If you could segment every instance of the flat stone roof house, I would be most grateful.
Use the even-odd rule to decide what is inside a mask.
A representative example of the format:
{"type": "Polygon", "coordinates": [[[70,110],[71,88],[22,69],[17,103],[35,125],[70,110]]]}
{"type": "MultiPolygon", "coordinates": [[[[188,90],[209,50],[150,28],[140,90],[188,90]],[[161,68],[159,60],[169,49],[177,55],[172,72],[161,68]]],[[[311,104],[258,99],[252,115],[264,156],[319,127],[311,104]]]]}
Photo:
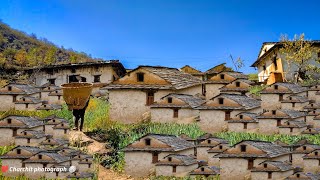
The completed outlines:
{"type": "Polygon", "coordinates": [[[226,140],[221,138],[215,137],[210,137],[202,141],[197,144],[197,159],[200,160],[208,162],[209,157],[208,150],[218,145],[222,144],[226,144],[230,143],[226,140]]]}
{"type": "Polygon", "coordinates": [[[195,145],[179,137],[173,135],[151,134],[147,134],[134,142],[130,144],[125,148],[123,150],[125,154],[125,173],[134,177],[141,177],[146,176],[150,174],[155,171],[155,164],[161,159],[165,157],[170,154],[190,155],[194,155],[194,151],[195,145]]]}
{"type": "Polygon", "coordinates": [[[156,163],[156,176],[171,176],[182,177],[187,176],[189,172],[197,168],[198,166],[197,159],[194,157],[187,155],[173,154],[169,154],[171,155],[168,155],[161,160],[156,163]]]}
{"type": "Polygon", "coordinates": [[[275,161],[271,161],[267,160],[267,161],[262,162],[257,166],[251,170],[251,178],[252,180],[271,179],[282,179],[291,175],[294,173],[294,169],[291,164],[287,163],[289,162],[275,161]]]}
{"type": "Polygon", "coordinates": [[[115,81],[100,90],[109,90],[110,114],[110,119],[113,120],[125,123],[133,123],[142,120],[143,114],[150,112],[150,105],[159,100],[166,95],[172,93],[196,95],[197,94],[203,94],[203,88],[201,80],[189,74],[181,72],[178,69],[158,66],[139,66],[139,67],[129,72],[123,77],[115,81]]]}
{"type": "Polygon", "coordinates": [[[320,169],[319,164],[320,158],[320,154],[319,156],[320,150],[318,149],[316,149],[311,152],[307,154],[302,157],[303,159],[304,167],[303,171],[305,172],[318,173],[320,169]]]}
{"type": "Polygon", "coordinates": [[[205,102],[202,98],[195,96],[185,94],[181,94],[171,93],[163,97],[158,101],[150,105],[151,119],[151,121],[158,122],[167,122],[186,123],[190,123],[194,122],[199,119],[199,114],[198,110],[194,109],[195,108],[199,106],[205,102]]]}
{"type": "MultiPolygon", "coordinates": [[[[0,156],[2,163],[2,165],[7,165],[18,168],[25,166],[25,165],[23,162],[23,161],[40,152],[44,150],[37,147],[29,146],[21,146],[19,145],[17,146],[1,156],[0,156]]],[[[6,171],[8,172],[3,172],[2,171],[3,175],[10,177],[16,177],[25,173],[23,172],[16,172],[6,171]]]]}
{"type": "Polygon", "coordinates": [[[17,144],[25,146],[39,146],[40,143],[46,139],[49,136],[45,134],[44,131],[26,130],[25,130],[16,135],[15,138],[15,144],[17,144]]]}
{"type": "Polygon", "coordinates": [[[319,96],[320,89],[320,85],[316,85],[308,87],[308,98],[313,101],[318,102],[320,102],[320,94],[319,96]]]}
{"type": "Polygon", "coordinates": [[[227,121],[233,117],[241,112],[251,112],[255,113],[260,112],[260,106],[261,102],[255,99],[244,95],[232,94],[220,94],[214,97],[200,106],[196,108],[200,113],[200,121],[197,122],[202,129],[208,132],[210,131],[217,132],[227,129],[227,125],[228,125],[227,121]]]}
{"type": "Polygon", "coordinates": [[[252,141],[246,140],[238,143],[234,145],[234,147],[227,150],[215,156],[220,158],[220,163],[221,173],[220,171],[221,178],[238,179],[243,179],[251,177],[251,170],[256,167],[262,162],[267,160],[278,161],[289,161],[290,151],[278,145],[274,144],[270,142],[260,141],[252,141]]]}
{"type": "Polygon", "coordinates": [[[183,66],[181,69],[180,67],[180,71],[182,71],[182,72],[190,74],[202,80],[204,80],[205,76],[205,73],[204,73],[199,70],[195,69],[195,68],[188,65],[183,66]]]}
{"type": "Polygon", "coordinates": [[[219,89],[221,93],[229,93],[240,94],[244,95],[250,91],[250,87],[254,84],[254,82],[247,79],[237,79],[224,86],[219,89]]]}
{"type": "Polygon", "coordinates": [[[282,101],[286,98],[291,95],[307,96],[307,88],[296,84],[288,83],[279,83],[279,82],[271,85],[260,92],[261,96],[262,103],[261,105],[263,109],[267,109],[267,110],[271,109],[280,108],[282,107],[281,101],[282,101]]]}
{"type": "Polygon", "coordinates": [[[15,102],[21,98],[25,96],[30,96],[38,98],[40,98],[40,89],[37,88],[28,84],[14,83],[10,83],[4,86],[5,87],[0,88],[0,96],[1,100],[0,109],[4,111],[7,110],[14,108],[15,108],[15,102]]]}
{"type": "Polygon", "coordinates": [[[62,118],[60,118],[54,115],[50,116],[49,116],[41,120],[44,122],[45,129],[45,133],[53,136],[54,134],[54,128],[52,128],[59,124],[64,123],[67,125],[68,121],[62,118]]]}
{"type": "Polygon", "coordinates": [[[68,147],[69,143],[69,140],[63,139],[49,138],[45,140],[40,143],[40,147],[47,150],[57,150],[62,149],[66,147],[68,147]]]}
{"type": "Polygon", "coordinates": [[[311,144],[303,144],[296,148],[292,151],[292,162],[293,166],[297,166],[302,168],[304,167],[304,163],[303,156],[309,153],[310,153],[315,150],[320,149],[320,147],[319,145],[311,144]]]}
{"type": "Polygon", "coordinates": [[[50,84],[58,86],[67,83],[80,81],[77,78],[79,77],[82,82],[99,83],[109,83],[115,80],[124,75],[126,71],[122,64],[117,60],[111,60],[109,61],[100,61],[88,62],[73,64],[67,64],[51,65],[43,67],[31,69],[28,70],[28,73],[32,74],[37,73],[34,77],[34,81],[37,86],[41,86],[49,82],[50,84]]]}
{"type": "Polygon", "coordinates": [[[287,97],[281,101],[281,105],[283,109],[290,109],[297,110],[301,111],[305,109],[303,108],[309,104],[309,100],[308,97],[305,96],[291,95],[287,97]]]}
{"type": "Polygon", "coordinates": [[[257,118],[259,115],[259,113],[243,112],[241,112],[234,117],[229,120],[227,120],[228,124],[228,130],[234,132],[257,132],[258,130],[258,122],[259,122],[257,118]]]}
{"type": "Polygon", "coordinates": [[[211,77],[208,77],[205,82],[206,99],[208,100],[220,94],[220,88],[221,88],[230,83],[238,79],[248,79],[248,76],[240,72],[228,71],[221,71],[211,77]]]}
{"type": "Polygon", "coordinates": [[[15,140],[15,136],[16,136],[20,133],[25,130],[38,130],[42,131],[44,130],[44,126],[43,122],[35,118],[26,116],[18,116],[10,115],[0,120],[0,128],[2,132],[2,136],[0,138],[0,144],[4,145],[8,145],[13,144],[15,140]]]}
{"type": "Polygon", "coordinates": [[[314,128],[308,127],[307,129],[301,132],[301,134],[306,134],[313,135],[320,134],[320,128],[314,128]]]}
{"type": "Polygon", "coordinates": [[[185,134],[180,134],[179,137],[183,139],[196,145],[197,144],[197,140],[192,138],[185,134]]]}
{"type": "Polygon", "coordinates": [[[18,110],[22,110],[35,111],[37,108],[38,107],[42,105],[43,103],[43,102],[40,98],[31,96],[24,96],[20,98],[16,101],[15,102],[15,109],[18,110]]]}
{"type": "Polygon", "coordinates": [[[288,120],[292,120],[305,121],[306,119],[306,113],[304,112],[297,111],[290,109],[272,109],[274,110],[270,110],[266,111],[258,116],[257,118],[259,121],[259,132],[261,133],[268,134],[279,133],[279,126],[284,125],[282,124],[288,120]]]}
{"type": "Polygon", "coordinates": [[[38,110],[48,110],[46,111],[53,110],[61,110],[62,108],[62,106],[58,104],[43,104],[41,105],[35,109],[38,110]]]}
{"type": "Polygon", "coordinates": [[[220,159],[216,157],[216,155],[221,153],[225,151],[230,148],[230,145],[229,144],[221,143],[222,144],[218,144],[214,146],[207,150],[208,160],[207,162],[209,166],[220,166],[220,159]]]}
{"type": "Polygon", "coordinates": [[[196,178],[198,176],[203,176],[207,178],[211,177],[215,177],[220,174],[220,168],[216,166],[204,166],[200,167],[190,172],[189,174],[191,178],[196,178]]]}
{"type": "Polygon", "coordinates": [[[320,179],[320,174],[307,173],[301,172],[297,172],[291,175],[284,179],[287,180],[316,180],[320,179]]]}
{"type": "Polygon", "coordinates": [[[301,133],[307,129],[307,123],[301,120],[290,120],[285,122],[279,126],[278,126],[280,134],[296,135],[300,135],[301,133]]]}

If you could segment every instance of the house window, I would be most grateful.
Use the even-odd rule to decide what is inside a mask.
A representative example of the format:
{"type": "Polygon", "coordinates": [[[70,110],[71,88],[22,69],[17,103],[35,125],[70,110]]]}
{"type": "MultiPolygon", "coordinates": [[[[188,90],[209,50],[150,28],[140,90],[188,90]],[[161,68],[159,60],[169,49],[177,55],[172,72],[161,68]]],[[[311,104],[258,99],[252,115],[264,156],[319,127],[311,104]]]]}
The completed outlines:
{"type": "Polygon", "coordinates": [[[11,124],[12,123],[12,119],[8,118],[7,121],[8,124],[11,124]]]}
{"type": "Polygon", "coordinates": [[[240,145],[240,148],[241,152],[246,152],[246,147],[248,146],[244,145],[240,145]]]}
{"type": "MultiPolygon", "coordinates": [[[[57,79],[48,79],[48,81],[50,84],[51,85],[55,85],[55,80],[57,79]]],[[[50,88],[50,87],[49,86],[49,88],[50,88]]]]}
{"type": "Polygon", "coordinates": [[[17,149],[17,154],[21,154],[21,149],[17,149]]]}
{"type": "Polygon", "coordinates": [[[273,62],[275,70],[279,69],[278,68],[277,63],[277,59],[278,58],[274,57],[273,62]]]}
{"type": "Polygon", "coordinates": [[[279,94],[279,101],[283,101],[283,94],[279,94]]]}
{"type": "Polygon", "coordinates": [[[64,134],[67,134],[67,129],[64,129],[64,134]]]}
{"type": "Polygon", "coordinates": [[[267,168],[267,164],[265,162],[264,167],[265,168],[267,168]]]}
{"type": "Polygon", "coordinates": [[[47,164],[43,164],[43,168],[47,167],[47,164]]]}
{"type": "Polygon", "coordinates": [[[13,96],[13,102],[16,102],[17,98],[17,95],[13,95],[12,98],[13,96]]]}
{"type": "Polygon", "coordinates": [[[171,162],[172,161],[172,157],[168,157],[168,161],[171,162]]]}
{"type": "Polygon", "coordinates": [[[8,86],[8,91],[12,91],[12,87],[10,86],[8,86]]]}
{"type": "Polygon", "coordinates": [[[318,152],[315,152],[315,156],[318,156],[318,152]]]}
{"type": "Polygon", "coordinates": [[[29,105],[27,102],[26,107],[27,110],[29,106],[29,105]]]}
{"type": "Polygon", "coordinates": [[[55,173],[56,177],[58,177],[59,173],[60,172],[55,172],[56,174],[55,173]]]}
{"type": "Polygon", "coordinates": [[[173,118],[178,118],[178,113],[179,109],[173,109],[173,118]]]}
{"type": "Polygon", "coordinates": [[[292,103],[292,107],[295,107],[295,103],[292,103]]]}
{"type": "Polygon", "coordinates": [[[174,173],[176,173],[176,166],[172,166],[173,170],[171,171],[174,173]]]}
{"type": "Polygon", "coordinates": [[[268,179],[272,179],[272,172],[268,172],[268,179]]]}
{"type": "Polygon", "coordinates": [[[306,150],[306,146],[303,146],[303,150],[305,151],[306,150]]]}
{"type": "Polygon", "coordinates": [[[42,155],[38,155],[38,159],[42,159],[42,155]]]}
{"type": "Polygon", "coordinates": [[[201,169],[202,173],[204,170],[203,166],[201,169]]]}
{"type": "Polygon", "coordinates": [[[28,138],[27,141],[27,143],[30,143],[30,138],[28,138]]]}
{"type": "Polygon", "coordinates": [[[76,69],[74,67],[72,70],[71,68],[71,73],[76,73],[76,69]]]}
{"type": "Polygon", "coordinates": [[[243,119],[243,115],[240,115],[239,118],[242,119],[243,119]]]}
{"type": "Polygon", "coordinates": [[[290,132],[293,132],[293,128],[290,128],[290,132]]]}
{"type": "Polygon", "coordinates": [[[236,87],[240,87],[240,82],[236,82],[236,87]]]}
{"type": "Polygon", "coordinates": [[[231,118],[231,112],[230,111],[226,111],[225,114],[225,120],[230,120],[231,118]]]}
{"type": "Polygon", "coordinates": [[[158,154],[160,153],[156,152],[153,152],[152,155],[152,163],[157,163],[158,161],[158,154]]]}
{"type": "Polygon", "coordinates": [[[151,144],[151,139],[147,138],[146,140],[145,138],[145,144],[146,146],[150,146],[151,144]]]}
{"type": "Polygon", "coordinates": [[[206,85],[204,84],[202,84],[202,95],[205,96],[206,96],[206,85]]]}
{"type": "Polygon", "coordinates": [[[224,147],[221,145],[219,145],[219,149],[222,149],[224,147]]]}
{"type": "Polygon", "coordinates": [[[151,105],[154,101],[154,92],[147,92],[147,100],[146,104],[147,106],[151,105]]]}
{"type": "Polygon", "coordinates": [[[320,57],[320,52],[317,53],[318,57],[319,59],[320,57]]]}
{"type": "Polygon", "coordinates": [[[207,140],[208,144],[211,144],[211,140],[207,140]]]}
{"type": "Polygon", "coordinates": [[[25,163],[22,163],[22,167],[25,167],[25,163]]]}
{"type": "Polygon", "coordinates": [[[296,174],[296,177],[299,178],[300,178],[300,174],[296,174]]]}
{"type": "Polygon", "coordinates": [[[248,162],[248,168],[249,170],[253,168],[254,164],[254,160],[253,159],[249,159],[248,162]]]}
{"type": "Polygon", "coordinates": [[[91,164],[88,164],[88,168],[91,168],[91,164]]]}
{"type": "Polygon", "coordinates": [[[277,122],[277,126],[281,126],[281,119],[278,119],[277,122]]]}
{"type": "Polygon", "coordinates": [[[266,66],[264,64],[263,69],[265,72],[266,70],[266,66]]]}
{"type": "Polygon", "coordinates": [[[100,79],[101,75],[94,75],[94,82],[96,83],[100,82],[100,79]]]}
{"type": "Polygon", "coordinates": [[[247,129],[247,123],[242,124],[244,125],[244,129],[247,129]]]}
{"type": "Polygon", "coordinates": [[[276,115],[276,110],[272,110],[272,115],[276,115]]]}
{"type": "Polygon", "coordinates": [[[172,103],[172,97],[168,97],[167,101],[169,102],[167,103],[172,103]]]}
{"type": "Polygon", "coordinates": [[[224,74],[221,74],[220,77],[220,79],[225,79],[225,78],[224,74]]]}
{"type": "Polygon", "coordinates": [[[17,136],[17,129],[13,129],[13,137],[16,136],[17,136]]]}
{"type": "Polygon", "coordinates": [[[137,73],[137,81],[140,82],[144,82],[144,73],[137,73]]]}
{"type": "Polygon", "coordinates": [[[224,104],[224,99],[222,98],[217,99],[219,100],[219,104],[224,104]]]}
{"type": "Polygon", "coordinates": [[[278,90],[278,85],[274,85],[274,89],[277,90],[278,90]]]}
{"type": "Polygon", "coordinates": [[[24,132],[24,135],[27,135],[27,132],[24,132]]]}
{"type": "Polygon", "coordinates": [[[61,100],[61,96],[58,96],[58,100],[61,100]]]}

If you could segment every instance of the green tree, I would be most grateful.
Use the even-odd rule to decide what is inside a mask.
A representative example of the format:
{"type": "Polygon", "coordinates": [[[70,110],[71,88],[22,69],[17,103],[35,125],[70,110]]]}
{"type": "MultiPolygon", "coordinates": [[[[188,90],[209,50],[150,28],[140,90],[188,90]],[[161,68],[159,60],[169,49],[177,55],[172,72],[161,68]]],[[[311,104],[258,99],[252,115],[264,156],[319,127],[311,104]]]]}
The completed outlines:
{"type": "Polygon", "coordinates": [[[25,67],[27,64],[27,57],[26,59],[27,55],[27,52],[23,49],[19,50],[18,50],[14,57],[15,59],[16,64],[22,67],[25,67]]]}
{"type": "Polygon", "coordinates": [[[294,73],[294,82],[297,83],[297,82],[306,80],[312,78],[311,74],[313,73],[311,72],[319,72],[319,68],[315,65],[311,65],[311,61],[316,61],[314,62],[319,63],[318,59],[314,57],[314,53],[318,51],[313,46],[313,45],[312,41],[308,40],[305,39],[305,35],[303,34],[299,34],[301,35],[295,35],[293,39],[289,39],[287,35],[282,35],[280,40],[281,44],[280,53],[283,54],[288,65],[288,69],[289,71],[296,68],[295,72],[294,73]]]}
{"type": "Polygon", "coordinates": [[[48,65],[53,64],[55,63],[57,48],[53,46],[51,46],[47,51],[45,55],[44,62],[44,64],[48,65]]]}

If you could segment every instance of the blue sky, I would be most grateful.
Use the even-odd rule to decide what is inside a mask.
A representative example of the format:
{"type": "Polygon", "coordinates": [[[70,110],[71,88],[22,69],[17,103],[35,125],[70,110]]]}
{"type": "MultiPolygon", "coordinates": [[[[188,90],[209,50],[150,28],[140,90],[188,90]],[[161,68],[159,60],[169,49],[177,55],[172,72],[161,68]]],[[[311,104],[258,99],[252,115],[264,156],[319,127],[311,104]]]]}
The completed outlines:
{"type": "Polygon", "coordinates": [[[308,0],[301,1],[283,0],[270,0],[266,1],[248,0],[111,0],[29,0],[0,0],[0,19],[12,27],[30,34],[34,33],[39,37],[44,37],[51,41],[59,46],[85,52],[95,57],[106,59],[118,59],[128,68],[134,68],[138,65],[159,65],[179,68],[186,64],[193,66],[201,70],[206,70],[217,64],[225,62],[231,66],[230,53],[234,58],[241,57],[245,62],[245,67],[240,71],[249,72],[256,72],[250,66],[256,59],[262,43],[266,41],[278,41],[281,34],[287,34],[291,37],[295,34],[305,33],[308,39],[320,39],[319,35],[320,25],[319,21],[320,13],[319,7],[320,2],[308,0]]]}

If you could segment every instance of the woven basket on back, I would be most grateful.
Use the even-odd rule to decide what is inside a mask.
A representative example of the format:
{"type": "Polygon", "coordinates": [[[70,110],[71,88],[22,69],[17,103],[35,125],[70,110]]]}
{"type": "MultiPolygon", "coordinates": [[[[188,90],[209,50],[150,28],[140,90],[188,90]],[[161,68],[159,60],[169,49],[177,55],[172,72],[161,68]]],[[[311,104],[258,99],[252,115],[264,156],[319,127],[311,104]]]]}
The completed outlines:
{"type": "Polygon", "coordinates": [[[63,97],[69,109],[69,110],[78,109],[83,109],[85,106],[89,98],[92,91],[93,85],[92,83],[68,83],[70,84],[65,84],[61,85],[63,92],[63,97]]]}

